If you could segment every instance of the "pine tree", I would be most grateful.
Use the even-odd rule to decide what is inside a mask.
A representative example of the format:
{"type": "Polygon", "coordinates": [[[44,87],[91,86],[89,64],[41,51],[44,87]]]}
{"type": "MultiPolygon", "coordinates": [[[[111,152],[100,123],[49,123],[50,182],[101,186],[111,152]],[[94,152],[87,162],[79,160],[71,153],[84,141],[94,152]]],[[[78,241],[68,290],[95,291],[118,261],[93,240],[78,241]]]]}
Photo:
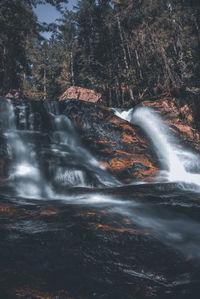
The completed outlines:
{"type": "Polygon", "coordinates": [[[4,94],[11,89],[22,89],[24,84],[26,86],[26,79],[30,74],[30,62],[28,58],[29,56],[28,50],[29,50],[30,41],[36,39],[40,40],[40,32],[43,28],[39,24],[32,8],[38,4],[50,3],[60,9],[61,9],[60,3],[68,1],[54,0],[6,0],[1,0],[0,5],[0,29],[1,27],[0,36],[0,94],[4,94]]]}
{"type": "Polygon", "coordinates": [[[26,58],[26,52],[25,50],[27,41],[30,37],[37,36],[37,27],[36,18],[30,6],[24,3],[26,1],[14,0],[2,0],[0,3],[0,29],[1,27],[0,36],[0,90],[1,94],[6,93],[10,89],[17,89],[21,88],[21,73],[28,73],[28,62],[26,58]]]}
{"type": "Polygon", "coordinates": [[[75,66],[74,65],[75,53],[77,49],[76,36],[77,35],[75,22],[74,19],[74,15],[73,13],[66,10],[61,20],[60,19],[60,24],[58,27],[58,31],[56,37],[61,49],[63,60],[62,70],[57,80],[61,85],[61,90],[64,91],[63,88],[69,87],[71,85],[75,85],[76,78],[75,77],[75,69],[74,71],[75,66]]]}

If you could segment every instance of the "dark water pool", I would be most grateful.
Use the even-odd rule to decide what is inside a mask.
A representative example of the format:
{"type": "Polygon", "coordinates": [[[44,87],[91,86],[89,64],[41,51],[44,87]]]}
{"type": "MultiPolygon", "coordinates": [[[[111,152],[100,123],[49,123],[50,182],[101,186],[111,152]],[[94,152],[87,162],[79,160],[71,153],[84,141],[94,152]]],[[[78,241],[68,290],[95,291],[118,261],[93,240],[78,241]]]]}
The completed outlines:
{"type": "Polygon", "coordinates": [[[12,196],[6,188],[1,186],[0,211],[1,220],[0,239],[0,298],[54,298],[58,299],[81,298],[129,299],[136,298],[157,298],[161,299],[170,298],[199,298],[200,284],[200,194],[180,190],[173,184],[152,184],[103,189],[89,189],[79,188],[67,189],[64,196],[50,200],[42,200],[28,199],[12,196]]]}

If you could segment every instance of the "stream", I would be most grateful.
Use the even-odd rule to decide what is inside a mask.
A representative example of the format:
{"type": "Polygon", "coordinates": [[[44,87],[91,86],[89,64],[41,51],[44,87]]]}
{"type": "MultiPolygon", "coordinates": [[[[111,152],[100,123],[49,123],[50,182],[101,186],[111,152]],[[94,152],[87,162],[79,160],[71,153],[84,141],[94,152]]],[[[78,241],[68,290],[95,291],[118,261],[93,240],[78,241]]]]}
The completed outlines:
{"type": "Polygon", "coordinates": [[[199,298],[200,284],[200,158],[196,152],[186,149],[176,137],[172,136],[168,127],[154,111],[146,107],[127,111],[113,110],[118,116],[141,128],[150,140],[153,149],[160,162],[161,170],[154,183],[136,182],[124,184],[99,163],[96,157],[83,143],[72,121],[60,111],[58,103],[54,102],[49,103],[1,99],[0,104],[0,218],[1,225],[0,234],[0,294],[2,299],[23,298],[87,299],[91,298],[104,299],[171,298],[182,299],[187,298],[194,299],[199,298]]]}

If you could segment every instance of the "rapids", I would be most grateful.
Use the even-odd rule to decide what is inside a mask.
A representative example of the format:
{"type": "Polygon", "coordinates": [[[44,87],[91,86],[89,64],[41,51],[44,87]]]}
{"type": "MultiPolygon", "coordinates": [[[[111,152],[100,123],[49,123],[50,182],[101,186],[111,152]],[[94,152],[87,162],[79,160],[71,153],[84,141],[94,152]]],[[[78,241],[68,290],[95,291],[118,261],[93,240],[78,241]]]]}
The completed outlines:
{"type": "Polygon", "coordinates": [[[147,108],[141,108],[137,110],[122,111],[114,110],[117,115],[140,127],[151,141],[152,146],[159,159],[161,167],[160,173],[154,183],[139,182],[130,184],[122,184],[99,163],[97,157],[86,147],[73,123],[64,112],[67,102],[60,103],[54,102],[47,103],[4,99],[0,100],[0,213],[1,219],[0,240],[0,293],[3,298],[78,298],[130,299],[135,298],[198,298],[200,281],[200,160],[198,155],[184,146],[170,131],[167,126],[155,112],[147,108]]]}

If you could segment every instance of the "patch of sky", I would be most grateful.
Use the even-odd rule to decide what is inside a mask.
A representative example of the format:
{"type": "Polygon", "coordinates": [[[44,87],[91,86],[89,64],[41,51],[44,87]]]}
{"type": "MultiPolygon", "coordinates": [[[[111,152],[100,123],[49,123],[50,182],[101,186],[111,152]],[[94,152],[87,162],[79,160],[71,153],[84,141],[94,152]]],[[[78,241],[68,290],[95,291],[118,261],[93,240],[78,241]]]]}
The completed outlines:
{"type": "MultiPolygon", "coordinates": [[[[61,13],[60,12],[56,10],[56,8],[49,4],[44,4],[42,5],[37,5],[37,7],[33,9],[35,13],[38,18],[38,21],[41,23],[45,23],[49,24],[54,22],[61,17],[61,13]]],[[[68,0],[70,1],[66,4],[63,4],[62,7],[65,8],[65,7],[69,9],[69,10],[73,10],[73,5],[74,7],[77,3],[77,0],[68,0]]],[[[44,38],[49,39],[51,36],[51,32],[45,32],[41,34],[44,38]]]]}

